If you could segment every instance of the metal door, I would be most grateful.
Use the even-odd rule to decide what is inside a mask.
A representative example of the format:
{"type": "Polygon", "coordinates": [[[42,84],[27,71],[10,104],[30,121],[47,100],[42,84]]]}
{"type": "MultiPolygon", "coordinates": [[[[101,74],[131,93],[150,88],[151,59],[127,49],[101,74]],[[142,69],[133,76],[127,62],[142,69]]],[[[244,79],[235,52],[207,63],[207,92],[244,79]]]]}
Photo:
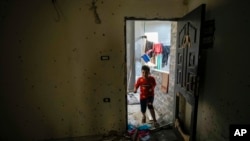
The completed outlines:
{"type": "Polygon", "coordinates": [[[202,28],[201,28],[204,21],[205,13],[205,4],[203,4],[197,8],[186,15],[178,21],[177,28],[177,34],[178,38],[177,38],[176,61],[176,74],[175,78],[176,82],[175,87],[175,98],[176,102],[175,107],[175,120],[174,129],[181,139],[185,141],[195,141],[196,123],[197,117],[198,95],[199,97],[198,91],[199,61],[199,53],[201,45],[200,39],[201,37],[202,28]]]}

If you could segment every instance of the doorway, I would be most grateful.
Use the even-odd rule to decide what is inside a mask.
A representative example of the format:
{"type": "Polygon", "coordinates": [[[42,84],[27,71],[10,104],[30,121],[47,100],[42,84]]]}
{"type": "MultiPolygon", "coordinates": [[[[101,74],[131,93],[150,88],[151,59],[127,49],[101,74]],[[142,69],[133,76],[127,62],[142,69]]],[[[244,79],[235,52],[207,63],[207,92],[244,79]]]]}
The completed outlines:
{"type": "MultiPolygon", "coordinates": [[[[127,123],[136,126],[141,126],[142,115],[140,111],[140,106],[139,89],[137,93],[133,93],[133,89],[137,78],[141,76],[141,65],[148,65],[151,71],[151,75],[155,77],[157,85],[156,84],[155,91],[154,106],[156,114],[156,118],[159,124],[162,125],[171,124],[174,120],[174,106],[175,102],[174,95],[175,73],[175,62],[176,54],[175,56],[176,44],[177,22],[173,21],[163,20],[153,20],[147,19],[143,20],[139,19],[134,19],[126,18],[126,45],[127,87],[127,123]],[[155,52],[149,49],[148,46],[150,44],[154,45],[156,44],[160,44],[162,49],[160,54],[155,55],[155,52]],[[146,55],[149,57],[149,62],[142,57],[146,55]]],[[[152,123],[152,118],[149,111],[147,109],[146,114],[146,123],[152,123]]]]}
{"type": "MultiPolygon", "coordinates": [[[[154,109],[161,115],[157,119],[161,125],[161,121],[169,123],[174,122],[173,131],[176,133],[180,140],[189,141],[195,140],[196,136],[196,124],[199,94],[199,85],[202,67],[199,63],[204,61],[200,55],[203,43],[202,41],[204,32],[205,12],[206,4],[202,4],[178,20],[179,23],[171,22],[171,39],[170,52],[169,75],[162,77],[166,70],[160,70],[162,66],[158,66],[158,61],[162,58],[153,58],[151,63],[151,58],[145,48],[145,41],[140,41],[146,37],[146,27],[145,21],[151,21],[149,20],[145,20],[143,26],[137,26],[135,18],[125,20],[126,36],[126,54],[127,90],[127,94],[129,97],[132,88],[137,76],[137,62],[140,66],[148,62],[153,64],[148,64],[151,68],[151,75],[154,75],[158,84],[156,88],[160,89],[166,87],[165,91],[160,95],[161,91],[155,91],[154,109]],[[162,84],[163,80],[168,82],[167,89],[165,84],[162,84]],[[136,50],[140,50],[140,54],[138,56],[136,50]],[[147,52],[146,59],[143,57],[147,52]],[[159,72],[163,74],[159,76],[159,72]],[[170,112],[166,113],[167,109],[170,112]],[[156,100],[158,96],[159,101],[156,100]]],[[[130,124],[130,113],[127,114],[128,124],[130,124]]],[[[140,125],[140,117],[136,122],[140,125]]],[[[129,112],[129,106],[126,110],[129,112]]]]}

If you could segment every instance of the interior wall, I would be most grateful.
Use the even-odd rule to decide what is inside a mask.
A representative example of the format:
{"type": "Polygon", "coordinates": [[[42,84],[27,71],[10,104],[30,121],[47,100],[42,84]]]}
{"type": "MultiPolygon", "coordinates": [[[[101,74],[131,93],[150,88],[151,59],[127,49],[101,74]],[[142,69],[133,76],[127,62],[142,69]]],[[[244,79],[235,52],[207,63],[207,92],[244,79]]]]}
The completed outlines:
{"type": "Polygon", "coordinates": [[[171,40],[171,22],[169,21],[146,21],[145,24],[145,32],[158,32],[158,42],[163,44],[164,45],[169,45],[167,46],[171,45],[170,38],[171,40]]]}
{"type": "Polygon", "coordinates": [[[141,56],[142,56],[144,51],[143,51],[145,47],[145,38],[142,38],[142,37],[144,34],[144,22],[142,21],[134,21],[135,32],[134,33],[134,41],[135,39],[134,45],[135,43],[134,52],[134,63],[135,61],[134,67],[135,71],[135,75],[134,79],[135,78],[133,82],[133,87],[135,83],[135,82],[140,75],[141,77],[141,66],[144,65],[144,61],[142,61],[141,56]]]}
{"type": "Polygon", "coordinates": [[[134,88],[135,77],[136,75],[134,65],[135,67],[135,43],[134,45],[135,39],[135,33],[134,35],[135,29],[135,22],[131,20],[127,20],[126,23],[126,61],[127,73],[127,92],[132,92],[134,88]]]}
{"type": "Polygon", "coordinates": [[[112,0],[98,1],[94,3],[90,0],[73,0],[75,1],[61,0],[54,1],[52,0],[5,0],[0,2],[0,48],[1,78],[0,82],[1,86],[0,121],[1,126],[0,133],[1,140],[15,140],[24,141],[36,140],[104,134],[111,130],[115,130],[121,132],[126,129],[126,111],[125,96],[126,92],[125,55],[125,48],[124,17],[130,17],[155,18],[172,18],[181,17],[186,11],[186,7],[181,1],[165,0],[167,1],[157,0],[152,1],[138,0],[122,0],[116,1],[112,0]],[[111,99],[110,103],[104,103],[102,99],[107,97],[111,99]],[[101,56],[109,56],[109,60],[100,60],[101,56]],[[95,16],[95,12],[93,7],[97,7],[96,11],[98,15],[95,16]],[[98,24],[98,16],[101,20],[98,24]]]}
{"type": "Polygon", "coordinates": [[[247,42],[249,37],[249,33],[250,29],[249,24],[250,19],[249,6],[249,1],[219,0],[189,0],[189,11],[196,7],[200,4],[203,3],[207,4],[206,16],[206,20],[215,19],[215,29],[214,44],[212,48],[203,50],[205,61],[205,68],[204,72],[205,74],[202,78],[202,85],[198,109],[197,138],[198,141],[205,141],[209,140],[218,141],[229,141],[229,124],[249,124],[250,114],[248,107],[250,107],[249,101],[250,95],[249,96],[250,88],[249,80],[250,76],[250,65],[248,61],[250,49],[247,42]]]}
{"type": "MultiPolygon", "coordinates": [[[[143,20],[135,20],[135,61],[135,65],[136,77],[142,76],[141,75],[141,66],[145,63],[142,59],[141,57],[145,52],[145,43],[147,39],[141,37],[143,36],[148,32],[157,32],[158,34],[158,36],[159,43],[162,43],[164,45],[172,45],[170,44],[171,38],[171,22],[169,21],[150,20],[145,20],[147,19],[143,20]]],[[[164,69],[169,72],[169,65],[168,67],[164,69]]],[[[158,43],[158,42],[154,42],[157,43],[158,43]]],[[[137,80],[136,78],[135,80],[137,80]]]]}

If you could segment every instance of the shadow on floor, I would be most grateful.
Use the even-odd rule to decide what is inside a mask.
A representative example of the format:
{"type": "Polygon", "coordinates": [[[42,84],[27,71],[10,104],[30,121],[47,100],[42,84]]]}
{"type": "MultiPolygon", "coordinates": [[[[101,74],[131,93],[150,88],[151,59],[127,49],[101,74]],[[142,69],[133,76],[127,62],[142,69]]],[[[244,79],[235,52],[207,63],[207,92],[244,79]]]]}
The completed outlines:
{"type": "Polygon", "coordinates": [[[150,137],[151,138],[147,141],[178,141],[178,140],[173,130],[172,129],[169,129],[165,130],[161,130],[151,134],[150,137]]]}

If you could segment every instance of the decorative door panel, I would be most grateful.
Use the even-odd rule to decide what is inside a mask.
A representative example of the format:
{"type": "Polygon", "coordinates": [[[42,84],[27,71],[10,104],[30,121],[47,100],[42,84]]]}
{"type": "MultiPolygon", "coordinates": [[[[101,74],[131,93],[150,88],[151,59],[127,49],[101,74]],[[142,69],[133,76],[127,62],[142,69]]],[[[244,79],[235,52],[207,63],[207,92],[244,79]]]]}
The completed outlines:
{"type": "Polygon", "coordinates": [[[175,131],[179,136],[181,140],[188,141],[195,141],[196,123],[197,116],[198,94],[198,69],[199,53],[200,43],[201,27],[204,20],[205,10],[205,5],[203,4],[182,18],[178,22],[178,27],[177,32],[178,32],[176,56],[176,73],[175,98],[176,102],[175,109],[175,131]]]}

